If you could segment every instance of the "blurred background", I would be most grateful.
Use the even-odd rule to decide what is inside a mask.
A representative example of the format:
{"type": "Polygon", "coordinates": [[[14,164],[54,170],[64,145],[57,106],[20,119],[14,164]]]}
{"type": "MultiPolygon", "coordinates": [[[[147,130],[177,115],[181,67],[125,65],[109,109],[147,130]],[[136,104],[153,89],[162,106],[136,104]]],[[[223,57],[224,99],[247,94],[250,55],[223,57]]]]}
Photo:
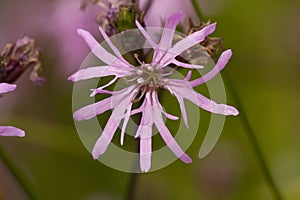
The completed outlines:
{"type": "MultiPolygon", "coordinates": [[[[0,124],[9,124],[25,129],[27,134],[25,138],[0,138],[1,159],[0,164],[0,198],[11,200],[33,199],[44,200],[122,200],[127,191],[130,175],[109,168],[94,160],[79,139],[72,119],[72,84],[65,79],[78,69],[88,51],[86,45],[76,34],[76,28],[84,28],[99,36],[95,19],[97,15],[97,8],[89,7],[86,12],[79,10],[79,0],[0,0],[0,49],[7,43],[14,41],[24,33],[36,39],[37,45],[41,48],[43,68],[43,75],[48,79],[44,87],[34,86],[25,74],[18,82],[17,91],[0,99],[0,124]]],[[[260,0],[243,1],[235,0],[199,0],[204,21],[210,20],[218,22],[217,31],[212,35],[223,37],[225,47],[233,49],[233,57],[227,67],[222,73],[229,77],[239,96],[247,117],[257,137],[271,172],[285,199],[294,200],[300,199],[300,151],[299,120],[300,108],[297,103],[300,99],[299,83],[300,61],[299,21],[300,15],[300,1],[260,0]]],[[[136,194],[137,199],[208,200],[234,200],[273,199],[264,180],[256,157],[245,133],[239,117],[228,117],[222,135],[212,152],[205,159],[199,159],[198,154],[205,132],[201,127],[195,140],[187,152],[194,161],[188,165],[178,161],[159,171],[139,175],[136,194]]],[[[204,129],[210,114],[201,110],[201,117],[204,129]]],[[[227,85],[228,104],[236,105],[231,96],[231,88],[227,85]]],[[[195,19],[195,11],[189,11],[190,15],[195,19]]],[[[189,5],[189,0],[181,1],[185,5],[189,5]]]]}

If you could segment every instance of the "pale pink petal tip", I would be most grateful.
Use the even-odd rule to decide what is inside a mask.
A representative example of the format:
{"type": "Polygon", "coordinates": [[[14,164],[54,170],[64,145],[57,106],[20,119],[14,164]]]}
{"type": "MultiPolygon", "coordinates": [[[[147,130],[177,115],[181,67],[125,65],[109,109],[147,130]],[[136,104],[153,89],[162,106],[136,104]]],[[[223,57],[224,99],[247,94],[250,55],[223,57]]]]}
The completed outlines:
{"type": "Polygon", "coordinates": [[[186,154],[184,154],[180,156],[180,160],[181,160],[186,163],[192,163],[192,159],[186,154]]]}
{"type": "Polygon", "coordinates": [[[226,50],[222,53],[226,55],[226,57],[231,57],[232,55],[232,50],[230,49],[226,50]]]}
{"type": "Polygon", "coordinates": [[[92,153],[92,156],[94,160],[96,160],[100,157],[96,154],[92,153]]]}
{"type": "Polygon", "coordinates": [[[209,35],[215,31],[217,23],[215,23],[217,22],[213,23],[204,28],[207,36],[208,35],[209,35]]]}
{"type": "MultiPolygon", "coordinates": [[[[185,13],[179,10],[180,11],[177,11],[173,14],[174,16],[183,17],[181,18],[185,17],[185,13]]],[[[172,16],[172,15],[171,14],[171,16],[172,16]]]]}
{"type": "Polygon", "coordinates": [[[8,136],[13,137],[15,136],[20,137],[24,137],[25,135],[25,131],[22,130],[18,128],[11,126],[0,126],[0,136],[8,136]]]}
{"type": "Polygon", "coordinates": [[[25,131],[21,130],[18,134],[19,135],[15,135],[19,137],[24,137],[25,135],[25,131]]]}
{"type": "Polygon", "coordinates": [[[81,36],[85,34],[87,31],[86,31],[82,29],[77,29],[77,34],[81,36]]]}
{"type": "Polygon", "coordinates": [[[96,160],[100,157],[101,153],[94,148],[92,152],[92,156],[94,160],[96,160]]]}
{"type": "Polygon", "coordinates": [[[151,154],[141,154],[140,157],[141,155],[140,162],[140,167],[142,172],[148,172],[150,170],[151,166],[151,154]]]}
{"type": "Polygon", "coordinates": [[[77,121],[81,121],[90,119],[94,117],[95,115],[96,117],[96,113],[95,111],[91,111],[86,109],[87,110],[81,109],[77,111],[73,114],[73,118],[77,121]]]}
{"type": "Polygon", "coordinates": [[[227,115],[231,115],[236,116],[239,114],[239,111],[235,108],[231,106],[228,106],[225,111],[226,116],[227,115]]]}
{"type": "Polygon", "coordinates": [[[76,81],[76,77],[74,73],[73,75],[69,76],[67,80],[74,82],[76,81]]]}
{"type": "Polygon", "coordinates": [[[233,50],[229,49],[223,52],[218,60],[217,65],[216,65],[220,72],[225,66],[226,66],[232,56],[232,51],[233,50]]]}
{"type": "Polygon", "coordinates": [[[17,85],[5,83],[0,83],[0,94],[14,91],[16,89],[17,85]]]}

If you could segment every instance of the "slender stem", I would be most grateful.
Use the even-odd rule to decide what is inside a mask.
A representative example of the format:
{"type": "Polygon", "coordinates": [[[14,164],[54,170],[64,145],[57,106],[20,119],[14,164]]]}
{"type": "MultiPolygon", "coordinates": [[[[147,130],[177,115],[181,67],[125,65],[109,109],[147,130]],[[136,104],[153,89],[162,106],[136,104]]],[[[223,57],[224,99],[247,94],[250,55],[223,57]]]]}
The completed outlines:
{"type": "MultiPolygon", "coordinates": [[[[252,128],[251,127],[243,108],[238,95],[234,87],[231,83],[229,78],[223,73],[223,77],[224,79],[227,83],[229,85],[232,96],[240,112],[239,117],[244,128],[246,134],[258,160],[258,162],[260,166],[265,180],[268,185],[271,192],[273,193],[274,199],[278,200],[282,200],[283,198],[276,184],[275,183],[266,162],[259,144],[257,139],[252,128]]],[[[201,13],[200,7],[197,1],[198,0],[191,0],[192,3],[200,19],[203,17],[201,13]]]]}
{"type": "Polygon", "coordinates": [[[197,14],[199,19],[202,21],[204,19],[204,15],[203,17],[200,7],[198,3],[198,0],[191,0],[191,2],[197,14]]]}
{"type": "MultiPolygon", "coordinates": [[[[136,196],[137,184],[139,176],[139,173],[131,173],[129,179],[129,181],[127,190],[125,198],[125,200],[136,200],[136,196]]],[[[138,152],[139,148],[139,143],[137,139],[135,139],[134,142],[135,152],[138,152]]],[[[134,172],[139,165],[139,161],[137,159],[134,163],[134,172]]]]}
{"type": "Polygon", "coordinates": [[[223,73],[222,77],[224,78],[230,88],[231,93],[232,97],[240,112],[239,117],[241,122],[243,126],[248,139],[258,160],[258,162],[260,166],[265,180],[269,187],[269,188],[273,194],[275,200],[282,200],[283,198],[270,172],[260,146],[253,130],[246,115],[242,105],[239,97],[232,83],[228,80],[231,80],[223,73]]]}
{"type": "Polygon", "coordinates": [[[0,158],[14,177],[23,189],[29,199],[32,200],[36,199],[33,194],[30,190],[26,183],[26,182],[20,175],[17,171],[17,169],[13,166],[12,162],[8,159],[8,157],[5,153],[3,149],[0,146],[0,158]]]}
{"type": "Polygon", "coordinates": [[[130,176],[129,183],[126,196],[126,200],[135,200],[136,198],[136,193],[137,183],[139,175],[138,173],[131,173],[130,176]]]}

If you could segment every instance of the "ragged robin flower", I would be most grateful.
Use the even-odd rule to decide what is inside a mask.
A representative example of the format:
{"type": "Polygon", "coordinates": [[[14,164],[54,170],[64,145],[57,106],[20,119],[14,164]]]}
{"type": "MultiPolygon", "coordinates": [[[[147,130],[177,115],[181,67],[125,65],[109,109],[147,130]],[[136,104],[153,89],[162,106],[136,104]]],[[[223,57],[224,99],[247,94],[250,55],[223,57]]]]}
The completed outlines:
{"type": "Polygon", "coordinates": [[[191,47],[201,42],[215,30],[216,24],[214,23],[207,26],[202,29],[191,34],[185,38],[172,45],[175,29],[178,24],[185,16],[182,12],[176,12],[168,18],[165,24],[163,32],[159,43],[154,42],[150,35],[137,20],[136,25],[153,49],[154,53],[151,63],[140,62],[140,66],[136,67],[128,63],[122,56],[118,49],[110,40],[103,29],[99,28],[104,39],[113,51],[115,55],[111,54],[98,43],[89,32],[79,29],[78,33],[86,42],[92,51],[92,53],[107,65],[103,66],[97,66],[79,70],[67,79],[74,82],[94,78],[110,76],[115,76],[108,84],[93,90],[91,96],[102,93],[111,94],[111,96],[98,102],[86,106],[76,111],[72,116],[78,121],[90,119],[107,111],[112,109],[112,113],[101,135],[96,142],[92,151],[93,158],[96,159],[105,152],[121,122],[123,120],[121,131],[120,143],[123,144],[127,124],[131,116],[139,113],[143,114],[137,131],[135,137],[140,139],[140,165],[141,171],[146,172],[150,170],[151,164],[152,142],[152,127],[156,127],[162,138],[172,152],[180,159],[186,163],[192,162],[191,158],[182,150],[173,137],[163,120],[163,114],[166,118],[177,121],[178,117],[167,113],[163,108],[159,100],[158,89],[163,89],[168,91],[178,100],[183,119],[187,127],[189,126],[184,102],[185,98],[203,109],[213,113],[225,115],[238,115],[238,111],[234,107],[223,104],[218,104],[197,92],[192,88],[205,83],[214,77],[225,67],[232,55],[231,50],[227,50],[222,53],[213,69],[208,73],[196,79],[191,80],[192,71],[189,71],[184,80],[170,78],[170,64],[189,69],[200,69],[204,66],[180,62],[176,57],[191,47]],[[115,82],[120,78],[130,80],[130,85],[124,89],[117,91],[110,91],[103,89],[115,82]],[[138,109],[132,109],[137,99],[143,102],[138,109]]]}

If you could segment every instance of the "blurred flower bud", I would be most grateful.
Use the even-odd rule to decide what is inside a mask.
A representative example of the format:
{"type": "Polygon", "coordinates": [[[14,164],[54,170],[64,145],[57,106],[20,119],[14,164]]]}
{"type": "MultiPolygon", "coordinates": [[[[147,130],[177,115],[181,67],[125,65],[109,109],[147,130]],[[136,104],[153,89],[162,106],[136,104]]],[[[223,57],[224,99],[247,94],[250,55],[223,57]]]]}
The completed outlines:
{"type": "Polygon", "coordinates": [[[1,53],[0,62],[0,82],[12,83],[18,79],[29,67],[32,71],[30,75],[30,80],[39,85],[43,84],[47,80],[38,76],[38,73],[41,69],[41,63],[39,60],[39,53],[40,53],[38,49],[35,45],[35,40],[30,38],[25,35],[20,37],[19,37],[15,43],[8,43],[4,48],[1,53]]]}
{"type": "Polygon", "coordinates": [[[111,36],[117,33],[122,32],[126,30],[136,28],[135,23],[135,19],[142,21],[142,15],[139,9],[138,2],[133,0],[122,0],[118,1],[114,0],[83,0],[81,4],[81,9],[85,11],[89,4],[91,4],[99,6],[101,10],[97,18],[97,22],[105,31],[109,36],[111,36]]]}

